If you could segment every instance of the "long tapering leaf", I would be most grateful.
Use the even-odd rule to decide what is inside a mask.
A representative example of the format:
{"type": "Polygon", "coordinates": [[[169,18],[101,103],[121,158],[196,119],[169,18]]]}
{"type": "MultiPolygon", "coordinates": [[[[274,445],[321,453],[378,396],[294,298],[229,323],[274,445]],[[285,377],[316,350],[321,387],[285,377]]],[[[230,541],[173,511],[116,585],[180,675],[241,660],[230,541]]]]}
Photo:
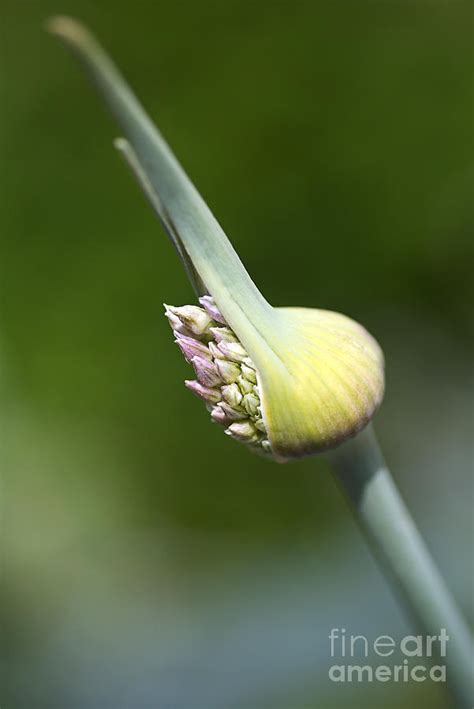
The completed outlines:
{"type": "Polygon", "coordinates": [[[272,353],[275,334],[274,311],[254,284],[224,232],[156,128],[111,60],[89,31],[76,20],[65,17],[56,17],[49,21],[48,29],[62,39],[78,56],[87,69],[102,96],[121,127],[132,148],[127,156],[144,187],[145,176],[148,195],[183,259],[189,273],[191,263],[199,278],[215,299],[226,319],[243,340],[252,341],[253,347],[272,353]]]}

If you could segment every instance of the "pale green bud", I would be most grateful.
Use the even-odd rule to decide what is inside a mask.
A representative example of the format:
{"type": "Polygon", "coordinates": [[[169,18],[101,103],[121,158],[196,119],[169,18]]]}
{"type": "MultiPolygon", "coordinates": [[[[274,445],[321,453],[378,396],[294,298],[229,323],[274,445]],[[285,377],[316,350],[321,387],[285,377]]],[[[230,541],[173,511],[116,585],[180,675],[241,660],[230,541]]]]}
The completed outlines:
{"type": "Polygon", "coordinates": [[[168,318],[173,317],[174,320],[178,320],[186,330],[191,332],[194,336],[203,336],[209,333],[209,329],[213,322],[208,313],[202,308],[196,306],[188,305],[180,307],[169,306],[165,304],[166,314],[168,318]]]}
{"type": "Polygon", "coordinates": [[[235,408],[239,406],[241,402],[243,397],[241,392],[237,384],[233,382],[233,384],[223,386],[221,390],[223,399],[232,407],[235,408]]]}
{"type": "Polygon", "coordinates": [[[253,392],[253,386],[254,386],[251,382],[244,378],[241,374],[238,378],[237,383],[243,395],[244,394],[248,394],[253,392]]]}
{"type": "Polygon", "coordinates": [[[246,411],[242,407],[236,408],[233,407],[223,400],[218,403],[220,407],[228,418],[233,421],[247,419],[248,415],[246,411]]]}
{"type": "Polygon", "coordinates": [[[214,338],[217,343],[224,342],[238,342],[238,340],[234,333],[227,327],[211,327],[210,330],[214,338]]]}
{"type": "Polygon", "coordinates": [[[240,380],[241,374],[240,375],[241,370],[237,364],[224,359],[215,359],[215,365],[219,374],[222,379],[226,384],[230,384],[240,380]]]}
{"type": "Polygon", "coordinates": [[[232,361],[239,363],[243,361],[247,357],[247,353],[243,347],[239,342],[231,342],[221,341],[218,346],[218,350],[222,353],[223,356],[232,361]]]}
{"type": "Polygon", "coordinates": [[[249,415],[254,417],[258,415],[260,400],[255,394],[246,394],[242,400],[242,405],[249,415]]]}
{"type": "Polygon", "coordinates": [[[165,310],[165,314],[173,331],[180,334],[187,336],[192,336],[193,333],[185,327],[181,320],[172,312],[167,304],[164,304],[165,310]]]}
{"type": "Polygon", "coordinates": [[[257,382],[255,369],[254,369],[250,367],[244,362],[241,363],[241,368],[243,376],[249,381],[255,384],[257,382]]]}

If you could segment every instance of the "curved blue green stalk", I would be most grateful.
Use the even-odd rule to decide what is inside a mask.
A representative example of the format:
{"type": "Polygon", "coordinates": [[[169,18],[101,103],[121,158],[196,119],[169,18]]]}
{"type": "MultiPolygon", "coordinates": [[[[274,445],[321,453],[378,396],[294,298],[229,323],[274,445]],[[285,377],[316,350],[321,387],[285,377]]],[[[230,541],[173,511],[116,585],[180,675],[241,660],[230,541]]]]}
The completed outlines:
{"type": "Polygon", "coordinates": [[[57,35],[75,52],[87,69],[105,101],[126,136],[130,147],[122,142],[128,161],[134,169],[191,276],[194,269],[198,276],[196,289],[203,290],[203,285],[211,293],[224,316],[235,331],[261,349],[269,357],[275,357],[272,346],[276,338],[274,321],[278,316],[254,284],[229,240],[212,213],[178,162],[167,144],[111,60],[90,32],[74,19],[58,16],[48,23],[48,30],[57,35]]]}
{"type": "Polygon", "coordinates": [[[444,627],[449,637],[446,657],[428,658],[447,667],[447,683],[460,709],[471,709],[474,701],[474,687],[473,640],[470,630],[444,580],[434,562],[395,484],[386,464],[371,425],[365,430],[327,455],[338,480],[348,497],[358,522],[403,606],[413,620],[416,627],[425,636],[438,636],[444,627]]]}

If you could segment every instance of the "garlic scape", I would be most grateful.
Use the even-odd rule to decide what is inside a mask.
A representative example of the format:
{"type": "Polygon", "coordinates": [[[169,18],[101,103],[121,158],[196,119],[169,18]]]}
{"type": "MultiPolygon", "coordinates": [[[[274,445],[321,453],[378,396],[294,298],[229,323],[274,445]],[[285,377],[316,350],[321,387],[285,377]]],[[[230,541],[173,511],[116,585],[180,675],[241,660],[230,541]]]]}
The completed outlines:
{"type": "Polygon", "coordinates": [[[181,349],[196,371],[197,383],[187,385],[209,405],[213,419],[224,425],[231,436],[247,442],[280,460],[312,454],[335,446],[354,435],[368,423],[382,400],[384,386],[383,357],[379,346],[363,327],[344,315],[324,310],[301,308],[274,308],[267,302],[250,277],[221,227],[177,161],[170,149],[109,58],[87,29],[71,18],[58,17],[51,20],[48,27],[71,47],[83,62],[126,137],[116,143],[135,173],[181,258],[198,296],[204,298],[199,305],[174,308],[167,306],[166,313],[181,349]],[[201,332],[199,323],[207,323],[201,332]]]}

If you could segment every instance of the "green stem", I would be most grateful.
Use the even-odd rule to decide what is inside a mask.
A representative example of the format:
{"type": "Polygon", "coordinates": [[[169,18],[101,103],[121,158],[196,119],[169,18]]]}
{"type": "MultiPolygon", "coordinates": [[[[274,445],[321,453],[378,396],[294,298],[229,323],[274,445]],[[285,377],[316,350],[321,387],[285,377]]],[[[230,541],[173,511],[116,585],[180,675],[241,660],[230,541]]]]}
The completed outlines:
{"type": "Polygon", "coordinates": [[[449,639],[447,643],[447,656],[439,661],[447,666],[447,681],[459,707],[472,709],[473,700],[472,639],[466,623],[434,562],[399,493],[384,460],[371,426],[355,438],[345,443],[327,456],[353,508],[356,518],[399,597],[421,633],[425,635],[438,636],[442,628],[446,629],[449,639]]]}

